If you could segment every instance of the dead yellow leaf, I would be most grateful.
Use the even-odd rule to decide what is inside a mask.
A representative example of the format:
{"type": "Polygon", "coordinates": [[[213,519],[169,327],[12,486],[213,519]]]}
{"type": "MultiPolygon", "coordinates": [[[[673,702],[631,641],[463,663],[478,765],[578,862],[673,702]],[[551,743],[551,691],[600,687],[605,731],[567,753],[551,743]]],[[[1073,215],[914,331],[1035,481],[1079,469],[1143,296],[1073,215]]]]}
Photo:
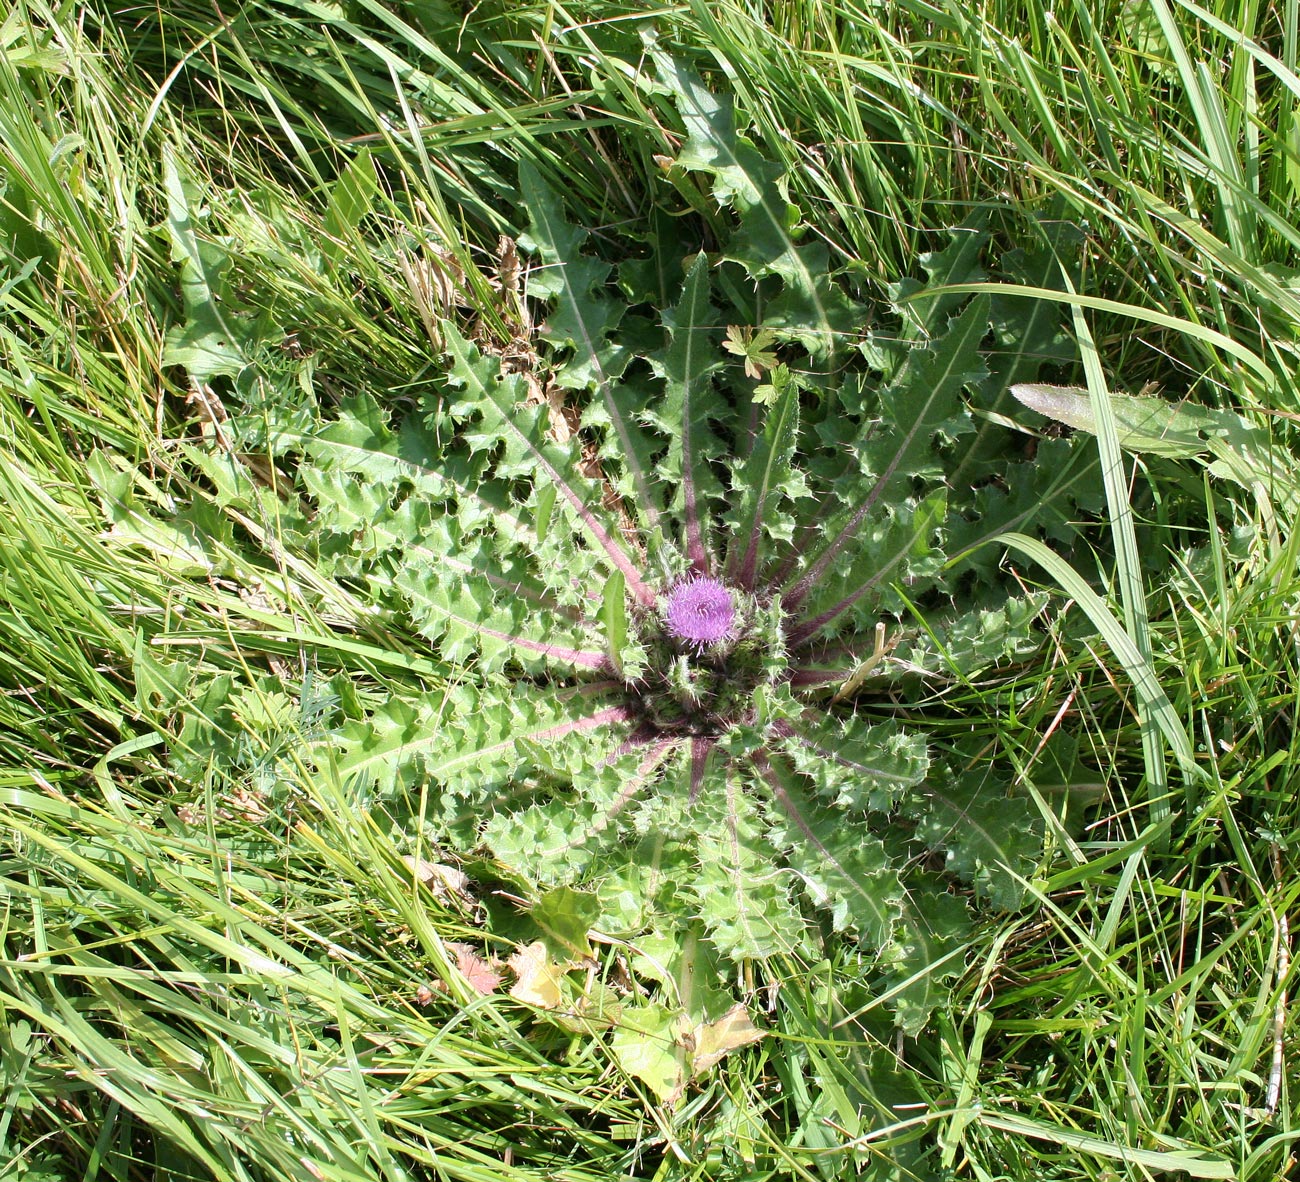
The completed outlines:
{"type": "Polygon", "coordinates": [[[692,1067],[694,1073],[698,1074],[713,1066],[733,1050],[753,1043],[763,1038],[767,1032],[753,1025],[746,1008],[742,1003],[738,1003],[715,1021],[697,1025],[693,1030],[692,1067]]]}
{"type": "Polygon", "coordinates": [[[519,1001],[546,1009],[557,1010],[565,1006],[560,984],[568,968],[551,960],[543,941],[536,941],[526,946],[521,946],[506,962],[518,978],[509,990],[509,995],[519,1001]]]}
{"type": "Polygon", "coordinates": [[[411,872],[416,881],[428,886],[439,901],[444,903],[456,900],[466,900],[471,898],[470,883],[467,875],[455,867],[426,860],[407,855],[401,859],[411,872]]]}

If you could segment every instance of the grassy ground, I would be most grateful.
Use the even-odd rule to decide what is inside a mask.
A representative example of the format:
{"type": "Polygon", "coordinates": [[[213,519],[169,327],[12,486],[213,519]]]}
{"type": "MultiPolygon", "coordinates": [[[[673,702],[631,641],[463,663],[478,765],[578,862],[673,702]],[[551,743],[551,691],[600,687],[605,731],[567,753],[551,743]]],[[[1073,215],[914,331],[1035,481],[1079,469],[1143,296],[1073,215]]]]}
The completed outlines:
{"type": "Polygon", "coordinates": [[[1294,1169],[1297,1110],[1289,919],[1297,897],[1295,444],[1300,160],[1300,14],[1294,5],[922,3],[416,4],[270,2],[147,7],[21,1],[0,26],[0,896],[0,1176],[22,1180],[680,1178],[1281,1179],[1294,1169]],[[304,761],[319,703],[439,680],[440,665],[415,632],[369,614],[349,586],[293,549],[274,466],[230,444],[225,420],[366,391],[399,409],[436,368],[438,321],[473,317],[505,346],[517,329],[497,288],[500,235],[518,236],[517,167],[532,162],[600,241],[614,244],[669,207],[717,218],[702,190],[660,166],[682,143],[671,109],[640,74],[649,31],[734,102],[738,125],[789,172],[790,194],[860,297],[881,302],[955,226],[979,217],[1007,245],[1065,221],[1081,235],[1079,293],[1036,293],[1086,310],[1061,379],[1229,410],[1242,424],[1200,455],[1129,457],[1116,467],[1092,585],[1131,638],[1129,659],[1086,611],[1089,584],[1016,557],[1024,578],[1053,589],[1053,611],[1036,660],[948,691],[945,716],[1023,778],[1054,752],[1078,813],[1053,831],[1022,911],[981,913],[960,980],[921,1038],[895,1038],[875,999],[842,987],[844,964],[772,964],[738,982],[772,1033],[724,1061],[671,1105],[627,1070],[604,1036],[547,1022],[513,999],[474,992],[457,946],[476,937],[464,911],[413,882],[390,826],[356,809],[339,777],[304,761]],[[1169,774],[1134,672],[1153,670],[1204,774],[1169,774]]]}

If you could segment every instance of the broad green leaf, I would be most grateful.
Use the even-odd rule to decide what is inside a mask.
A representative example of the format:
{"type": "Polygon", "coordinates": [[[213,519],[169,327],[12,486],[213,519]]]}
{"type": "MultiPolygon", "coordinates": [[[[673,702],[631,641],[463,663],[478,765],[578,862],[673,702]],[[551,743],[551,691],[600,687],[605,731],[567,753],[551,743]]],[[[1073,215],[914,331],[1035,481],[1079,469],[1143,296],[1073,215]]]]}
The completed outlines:
{"type": "Polygon", "coordinates": [[[602,599],[601,620],[605,635],[606,649],[615,672],[619,676],[623,675],[623,653],[627,640],[626,582],[621,571],[616,570],[607,578],[602,599]]]}
{"type": "Polygon", "coordinates": [[[717,824],[700,834],[698,844],[699,869],[693,889],[712,943],[726,955],[735,958],[759,958],[787,954],[801,947],[805,938],[804,923],[789,898],[789,872],[772,862],[763,831],[763,820],[733,772],[727,772],[721,788],[717,824]]]}
{"type": "Polygon", "coordinates": [[[236,376],[247,366],[251,329],[222,303],[226,292],[222,276],[231,261],[225,246],[200,238],[194,211],[199,199],[175,147],[164,143],[162,157],[163,184],[167,197],[167,212],[164,224],[171,244],[172,260],[180,264],[181,292],[186,315],[185,324],[169,331],[163,352],[162,364],[182,366],[194,381],[206,382],[217,376],[236,376]]]}
{"type": "MultiPolygon", "coordinates": [[[[610,853],[618,847],[619,834],[628,832],[635,802],[642,796],[650,797],[677,754],[677,743],[616,744],[605,738],[600,756],[563,739],[551,750],[521,736],[522,750],[531,757],[534,772],[547,772],[560,781],[572,781],[575,790],[571,796],[542,797],[523,808],[499,807],[481,828],[482,840],[499,862],[537,884],[569,884],[587,881],[593,868],[599,867],[605,892],[598,893],[600,922],[591,917],[588,926],[620,934],[640,930],[648,897],[626,911],[620,898],[611,909],[611,893],[620,890],[608,880],[618,878],[623,868],[621,856],[610,853]]],[[[641,887],[653,896],[652,874],[641,876],[641,887]]]]}
{"type": "Polygon", "coordinates": [[[370,213],[379,191],[378,180],[372,156],[368,149],[362,148],[331,186],[330,197],[324,220],[325,235],[321,240],[321,252],[331,263],[338,263],[350,249],[349,240],[365,217],[370,213]]]}
{"type": "Polygon", "coordinates": [[[971,569],[998,587],[998,555],[989,544],[1001,533],[1036,529],[1048,538],[1067,546],[1077,539],[1082,521],[1102,511],[1105,503],[1100,464],[1095,447],[1077,447],[1073,441],[1047,438],[1035,442],[1033,460],[1017,463],[1004,480],[986,482],[973,491],[972,503],[949,515],[947,533],[950,577],[971,569]]]}
{"type": "MultiPolygon", "coordinates": [[[[1072,365],[1078,353],[1074,341],[1065,330],[1063,309],[1049,297],[1034,301],[994,296],[990,303],[990,316],[997,347],[989,358],[989,380],[971,391],[971,402],[976,411],[976,432],[965,443],[949,479],[956,495],[978,485],[1003,484],[1009,486],[1034,478],[1032,447],[1026,447],[1020,462],[1009,462],[1005,419],[1016,414],[1011,386],[1035,381],[1043,365],[1072,365]]],[[[1030,251],[1013,251],[999,260],[999,273],[1017,283],[1041,287],[1046,293],[1063,289],[1066,274],[1080,250],[1081,234],[1065,219],[1046,215],[1036,224],[1046,243],[1030,251]]],[[[966,281],[963,276],[934,276],[937,283],[966,281]]]]}
{"type": "Polygon", "coordinates": [[[944,890],[940,882],[927,876],[911,875],[902,915],[896,927],[897,942],[889,965],[887,1004],[897,1023],[905,1031],[916,1036],[924,1028],[932,1013],[948,995],[950,982],[964,972],[965,964],[963,957],[969,933],[971,914],[963,899],[944,890]]]}
{"type": "Polygon", "coordinates": [[[1007,599],[996,606],[988,607],[971,604],[963,611],[942,615],[926,614],[916,627],[902,629],[894,635],[895,643],[890,654],[894,660],[912,670],[967,679],[995,664],[1026,660],[1043,646],[1043,632],[1040,618],[1048,599],[1044,592],[1007,599]]]}
{"type": "Polygon", "coordinates": [[[1028,800],[1008,793],[1006,786],[985,772],[977,771],[938,779],[927,786],[922,795],[928,805],[917,826],[916,837],[935,850],[946,850],[946,869],[976,886],[977,892],[998,907],[1010,910],[1019,906],[1024,894],[1023,880],[1031,875],[1043,848],[1043,818],[1028,800]]]}
{"type": "Polygon", "coordinates": [[[652,978],[669,987],[669,995],[676,1007],[697,1024],[721,1017],[731,1006],[733,1001],[730,991],[720,986],[725,976],[724,963],[698,921],[683,926],[661,929],[639,937],[634,944],[634,969],[638,974],[652,978]]]}
{"type": "Polygon", "coordinates": [[[621,1069],[647,1086],[659,1102],[672,1105],[681,1097],[688,1075],[686,1056],[680,1044],[691,1030],[683,1016],[663,1006],[653,1005],[624,1006],[610,1038],[610,1051],[621,1069]]]}
{"type": "Polygon", "coordinates": [[[895,347],[900,344],[922,342],[943,332],[946,322],[957,313],[964,296],[943,291],[948,284],[977,282],[985,278],[982,262],[983,251],[988,239],[982,215],[948,231],[949,241],[947,247],[921,255],[920,263],[929,278],[924,282],[906,277],[891,288],[891,297],[903,323],[902,342],[896,335],[882,342],[882,361],[888,377],[892,377],[885,359],[891,355],[906,357],[895,347]]]}
{"type": "Polygon", "coordinates": [[[566,887],[559,887],[544,894],[528,913],[541,930],[553,954],[571,959],[583,959],[592,955],[589,933],[599,917],[600,907],[595,897],[566,887]]]}
{"type": "Polygon", "coordinates": [[[529,276],[528,295],[541,300],[556,300],[553,308],[542,327],[542,338],[572,352],[557,368],[556,379],[568,389],[601,389],[619,377],[630,358],[625,350],[610,339],[626,307],[603,290],[612,268],[581,250],[588,233],[571,225],[564,218],[560,200],[529,163],[520,166],[520,193],[530,218],[530,231],[521,244],[538,252],[542,265],[529,276]]]}
{"type": "MultiPolygon", "coordinates": [[[[1199,341],[1241,362],[1270,390],[1277,380],[1266,363],[1246,346],[1223,333],[1154,309],[1095,296],[1066,292],[1053,293],[1050,298],[1057,302],[1074,308],[1089,309],[1154,325],[1199,341]]],[[[946,289],[951,294],[982,294],[994,297],[1019,298],[1037,301],[1044,298],[1044,292],[1039,288],[1013,283],[961,283],[950,284],[946,289]]]]}
{"type": "Polygon", "coordinates": [[[459,551],[457,564],[437,564],[399,570],[394,585],[405,594],[414,620],[422,632],[437,644],[440,655],[446,661],[467,661],[476,656],[485,669],[496,669],[511,659],[527,667],[571,665],[574,669],[600,670],[609,664],[590,629],[521,595],[510,594],[509,575],[494,565],[481,542],[472,549],[467,545],[459,551]]]}
{"type": "Polygon", "coordinates": [[[87,462],[88,474],[98,492],[112,543],[150,553],[160,566],[179,576],[206,578],[216,576],[226,570],[230,562],[226,556],[235,552],[232,525],[206,502],[196,502],[178,510],[171,498],[131,471],[122,472],[106,453],[96,450],[87,462]]]}
{"type": "Polygon", "coordinates": [[[611,338],[626,312],[626,304],[603,289],[613,268],[581,250],[588,233],[571,225],[565,218],[561,201],[529,163],[520,166],[520,192],[529,214],[530,229],[522,244],[536,251],[543,265],[530,274],[528,295],[553,304],[541,331],[542,338],[569,353],[556,365],[555,380],[563,388],[596,391],[600,402],[587,409],[586,420],[611,432],[611,448],[626,473],[633,508],[651,535],[658,530],[658,507],[652,491],[656,447],[633,418],[626,394],[615,385],[632,359],[631,350],[611,338]]]}
{"type": "MultiPolygon", "coordinates": [[[[1109,398],[1120,446],[1128,451],[1177,458],[1188,458],[1203,454],[1209,449],[1206,433],[1220,433],[1225,414],[1187,404],[1172,405],[1158,398],[1110,393],[1109,398]]],[[[1048,418],[1095,435],[1097,427],[1091,399],[1087,391],[1079,388],[1023,384],[1012,387],[1011,393],[1025,406],[1048,418]]]]}
{"type": "Polygon", "coordinates": [[[500,865],[508,867],[533,885],[542,886],[582,880],[599,855],[592,838],[598,831],[597,811],[590,802],[553,799],[538,801],[522,809],[496,812],[486,820],[481,829],[481,841],[500,865]]]}
{"type": "Polygon", "coordinates": [[[351,724],[344,731],[344,753],[338,764],[340,776],[391,785],[398,780],[414,784],[422,773],[441,783],[447,791],[467,799],[479,799],[529,763],[524,753],[528,743],[543,749],[561,743],[572,760],[599,762],[598,751],[588,750],[581,740],[587,738],[604,751],[616,746],[610,732],[623,732],[629,717],[626,707],[592,703],[586,695],[569,691],[511,697],[462,689],[412,707],[396,700],[365,724],[351,724]]]}
{"type": "Polygon", "coordinates": [[[911,555],[922,556],[929,547],[924,517],[905,523],[869,562],[870,572],[858,573],[862,565],[861,535],[877,522],[911,500],[915,483],[922,478],[938,479],[942,470],[934,442],[940,433],[960,434],[967,425],[960,397],[963,388],[983,374],[979,345],[988,332],[987,301],[974,300],[952,324],[948,333],[929,345],[914,347],[896,380],[880,397],[889,425],[884,431],[871,431],[860,445],[858,493],[825,529],[826,541],[809,555],[801,573],[784,589],[783,603],[787,611],[796,612],[815,589],[814,608],[791,633],[791,644],[803,644],[874,588],[895,575],[891,572],[911,555]]]}

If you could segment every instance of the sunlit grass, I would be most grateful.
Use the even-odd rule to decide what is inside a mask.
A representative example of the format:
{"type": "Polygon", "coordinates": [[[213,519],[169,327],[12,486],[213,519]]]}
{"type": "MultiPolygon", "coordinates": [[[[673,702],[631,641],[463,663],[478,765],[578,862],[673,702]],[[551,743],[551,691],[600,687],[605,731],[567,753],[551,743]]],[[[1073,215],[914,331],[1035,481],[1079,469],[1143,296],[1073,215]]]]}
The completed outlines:
{"type": "Polygon", "coordinates": [[[814,1178],[1144,1178],[1166,1169],[1265,1182],[1294,1170],[1295,1069],[1289,920],[1296,898],[1297,559],[1290,520],[1296,326],[1296,10],[1243,5],[963,6],[779,3],[600,4],[395,5],[171,4],[157,10],[21,3],[0,27],[0,826],[0,1175],[17,1179],[814,1178]],[[727,1061],[670,1110],[619,1071],[599,1037],[535,1021],[520,1004],[471,992],[447,946],[475,936],[471,917],[412,881],[384,817],[356,814],[331,769],[294,760],[312,695],[383,694],[389,679],[440,685],[441,665],[418,639],[365,616],[348,590],[292,548],[273,467],[222,447],[222,402],[332,403],[362,389],[400,409],[436,363],[429,325],[450,311],[509,341],[510,310],[492,284],[500,234],[517,235],[514,167],[530,159],[598,236],[636,236],[641,221],[693,207],[700,243],[717,212],[691,181],[660,166],[681,144],[671,107],[637,72],[648,28],[735,100],[740,125],[791,170],[791,196],[867,298],[912,275],[947,227],[973,217],[1023,240],[1041,220],[1077,222],[1085,244],[1079,291],[1109,302],[1086,313],[1106,387],[1232,407],[1274,434],[1281,477],[1249,486],[1193,464],[1113,456],[1111,521],[1131,507],[1137,548],[1103,548],[1085,579],[1131,635],[1191,743],[1198,778],[1153,776],[1152,729],[1123,663],[1043,567],[1009,557],[1022,577],[1056,592],[1041,657],[994,680],[940,687],[953,741],[1007,763],[1049,817],[1049,849],[1023,914],[985,916],[960,985],[926,1038],[899,1043],[876,999],[838,987],[835,963],[785,965],[736,983],[773,1035],[727,1061]],[[251,386],[222,377],[196,390],[163,357],[184,306],[166,233],[165,151],[194,179],[197,233],[235,255],[228,278],[284,340],[251,386]],[[191,692],[221,676],[243,696],[239,732],[225,746],[185,725],[191,692]],[[161,537],[112,509],[135,498],[177,522],[161,537]],[[1257,357],[1269,381],[1214,343],[1215,332],[1257,357]],[[272,792],[249,790],[268,759],[284,772],[272,792]],[[1123,304],[1164,313],[1190,330],[1124,314],[1123,304]]]}

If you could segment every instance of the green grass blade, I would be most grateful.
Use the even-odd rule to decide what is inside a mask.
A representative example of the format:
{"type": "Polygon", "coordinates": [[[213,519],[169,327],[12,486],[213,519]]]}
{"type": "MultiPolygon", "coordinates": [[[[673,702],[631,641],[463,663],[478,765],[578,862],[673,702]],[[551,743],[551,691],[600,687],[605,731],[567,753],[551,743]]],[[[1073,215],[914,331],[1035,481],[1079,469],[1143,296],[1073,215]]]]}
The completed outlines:
{"type": "Polygon", "coordinates": [[[1109,645],[1136,689],[1140,709],[1155,722],[1172,750],[1189,785],[1198,782],[1204,774],[1197,764],[1193,747],[1186,730],[1160,684],[1150,659],[1143,655],[1136,642],[1082,577],[1063,559],[1038,540],[1019,533],[1008,533],[1000,536],[999,541],[1043,567],[1079,605],[1109,645]]]}
{"type": "MultiPolygon", "coordinates": [[[[1152,667],[1153,654],[1146,601],[1126,472],[1116,421],[1100,357],[1082,310],[1076,306],[1072,311],[1093,412],[1108,508],[1111,535],[1115,545],[1116,572],[1127,635],[1132,639],[1145,666],[1152,667]]],[[[1159,825],[1169,813],[1166,770],[1158,734],[1148,716],[1139,715],[1152,824],[1159,825]]]]}

